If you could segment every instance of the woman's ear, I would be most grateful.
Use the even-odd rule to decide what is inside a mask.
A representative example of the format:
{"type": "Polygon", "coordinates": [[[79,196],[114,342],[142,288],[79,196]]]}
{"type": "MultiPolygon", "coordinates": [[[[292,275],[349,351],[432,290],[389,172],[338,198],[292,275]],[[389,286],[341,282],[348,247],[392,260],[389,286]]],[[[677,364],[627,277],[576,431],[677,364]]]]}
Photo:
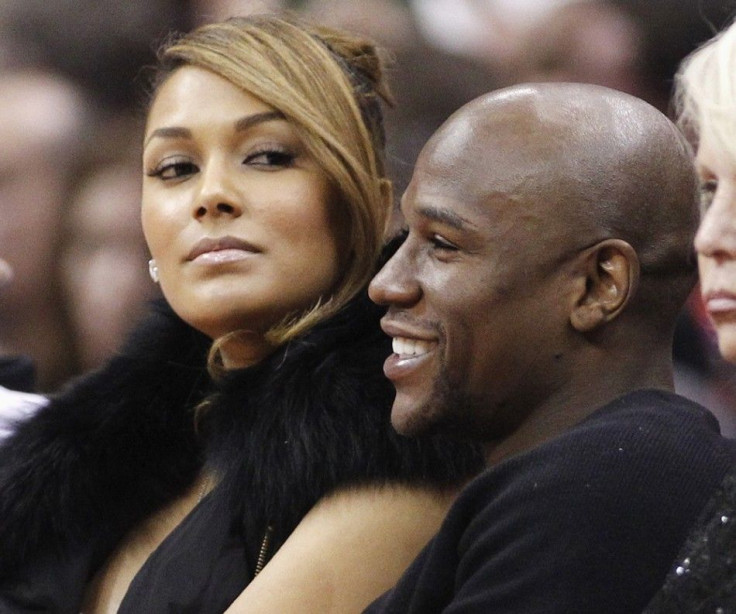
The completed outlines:
{"type": "Polygon", "coordinates": [[[581,293],[577,299],[570,316],[570,321],[574,329],[580,332],[589,332],[614,319],[623,311],[634,294],[639,283],[640,267],[638,256],[630,244],[620,239],[609,239],[597,243],[579,256],[584,259],[581,273],[585,278],[581,293]]]}

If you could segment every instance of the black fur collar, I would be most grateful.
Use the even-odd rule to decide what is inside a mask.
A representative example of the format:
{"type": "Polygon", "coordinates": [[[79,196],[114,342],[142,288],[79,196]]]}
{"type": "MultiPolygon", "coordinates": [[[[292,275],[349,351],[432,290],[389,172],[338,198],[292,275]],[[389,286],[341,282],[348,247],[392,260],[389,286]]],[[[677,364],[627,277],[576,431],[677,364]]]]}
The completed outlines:
{"type": "Polygon", "coordinates": [[[452,485],[478,471],[482,461],[478,451],[437,438],[421,441],[402,439],[391,430],[389,415],[393,391],[380,368],[391,347],[377,325],[381,311],[362,294],[337,316],[284,347],[256,367],[230,373],[213,391],[204,365],[208,341],[186,325],[162,301],[125,347],[105,368],[74,382],[0,448],[0,579],[44,557],[67,559],[84,551],[89,571],[101,562],[126,532],[166,502],[183,493],[206,462],[223,477],[217,491],[243,521],[244,533],[255,545],[267,524],[274,525],[276,544],[281,544],[309,508],[322,496],[340,485],[395,481],[452,485]],[[193,410],[207,394],[215,394],[198,438],[194,428],[193,410]]]}
{"type": "Polygon", "coordinates": [[[0,447],[0,579],[22,567],[24,563],[90,550],[94,559],[104,557],[127,530],[188,487],[201,465],[200,447],[192,427],[191,407],[204,395],[208,380],[205,365],[207,340],[180,321],[164,302],[156,304],[150,316],[135,332],[122,351],[103,368],[72,383],[33,418],[19,426],[13,436],[0,447]]]}

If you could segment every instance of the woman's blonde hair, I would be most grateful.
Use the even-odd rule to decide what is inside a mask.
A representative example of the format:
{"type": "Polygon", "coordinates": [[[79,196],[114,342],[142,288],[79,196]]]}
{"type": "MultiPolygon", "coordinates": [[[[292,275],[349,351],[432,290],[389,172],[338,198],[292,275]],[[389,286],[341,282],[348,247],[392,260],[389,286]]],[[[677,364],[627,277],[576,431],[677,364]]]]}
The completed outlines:
{"type": "MultiPolygon", "coordinates": [[[[267,339],[274,347],[285,343],[338,311],[365,286],[374,271],[391,205],[391,186],[385,176],[384,150],[385,140],[380,100],[391,102],[389,91],[383,79],[383,60],[373,42],[346,33],[301,22],[294,18],[269,15],[256,15],[205,25],[166,44],[159,54],[156,89],[176,68],[192,65],[213,72],[280,112],[295,127],[309,152],[327,175],[339,194],[333,214],[338,221],[338,243],[344,246],[341,278],[332,294],[299,314],[294,314],[268,331],[267,339]]],[[[220,347],[217,339],[213,351],[220,347]]]]}
{"type": "Polygon", "coordinates": [[[730,156],[736,164],[736,23],[734,23],[692,53],[682,62],[675,79],[676,88],[674,101],[679,125],[690,140],[696,142],[704,137],[730,156]]]}

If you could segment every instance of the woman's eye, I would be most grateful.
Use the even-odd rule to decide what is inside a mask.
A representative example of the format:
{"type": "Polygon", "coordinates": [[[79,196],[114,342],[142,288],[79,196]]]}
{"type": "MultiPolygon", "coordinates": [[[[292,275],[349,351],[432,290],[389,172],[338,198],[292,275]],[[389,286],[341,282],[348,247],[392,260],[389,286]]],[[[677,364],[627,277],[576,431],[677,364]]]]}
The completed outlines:
{"type": "Polygon", "coordinates": [[[195,164],[188,161],[167,161],[162,163],[150,172],[146,174],[151,177],[156,177],[163,180],[169,180],[176,179],[188,176],[194,173],[198,170],[195,164]]]}
{"type": "Polygon", "coordinates": [[[251,154],[246,157],[243,163],[249,165],[270,168],[281,168],[291,166],[296,156],[288,151],[276,149],[268,149],[251,154]]]}
{"type": "Polygon", "coordinates": [[[711,205],[718,187],[718,182],[715,180],[710,180],[701,183],[699,190],[700,209],[703,213],[707,211],[711,205]]]}

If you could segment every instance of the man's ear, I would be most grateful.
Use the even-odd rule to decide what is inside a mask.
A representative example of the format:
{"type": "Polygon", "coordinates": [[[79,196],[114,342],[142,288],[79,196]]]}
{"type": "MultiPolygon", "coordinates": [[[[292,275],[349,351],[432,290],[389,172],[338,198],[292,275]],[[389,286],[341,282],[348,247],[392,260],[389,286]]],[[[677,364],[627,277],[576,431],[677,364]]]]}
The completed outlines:
{"type": "Polygon", "coordinates": [[[640,268],[638,256],[630,244],[620,239],[608,239],[598,243],[581,254],[582,262],[581,275],[585,276],[584,288],[578,297],[570,315],[570,323],[578,332],[588,332],[616,318],[624,309],[635,292],[639,282],[640,268]]]}

